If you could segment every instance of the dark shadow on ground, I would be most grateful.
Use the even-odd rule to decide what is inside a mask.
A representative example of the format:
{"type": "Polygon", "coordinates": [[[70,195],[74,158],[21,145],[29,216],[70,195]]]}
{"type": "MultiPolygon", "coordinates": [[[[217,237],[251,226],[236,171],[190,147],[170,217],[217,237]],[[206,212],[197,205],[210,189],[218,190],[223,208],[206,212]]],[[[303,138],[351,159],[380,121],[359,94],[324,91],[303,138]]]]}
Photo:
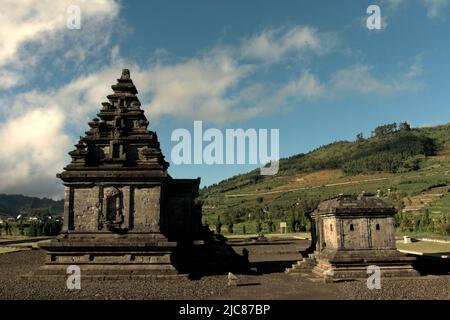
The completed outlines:
{"type": "Polygon", "coordinates": [[[234,274],[249,275],[257,275],[277,273],[281,273],[301,258],[300,251],[309,247],[309,241],[288,239],[268,239],[264,241],[260,241],[260,239],[228,239],[220,235],[215,235],[211,237],[205,237],[205,241],[201,244],[197,244],[186,246],[179,246],[177,250],[177,260],[178,264],[177,269],[183,273],[187,273],[191,279],[199,279],[206,276],[221,275],[226,275],[230,272],[234,274]]]}
{"type": "Polygon", "coordinates": [[[295,243],[295,241],[278,240],[272,240],[269,242],[261,242],[253,241],[255,242],[250,241],[242,242],[236,242],[228,241],[228,243],[234,247],[247,246],[251,245],[252,246],[259,245],[264,246],[271,245],[269,246],[280,245],[290,245],[295,243]]]}
{"type": "Polygon", "coordinates": [[[246,249],[242,250],[242,254],[239,254],[228,244],[223,236],[212,236],[204,238],[206,239],[201,243],[185,245],[181,244],[178,245],[175,256],[176,266],[179,272],[188,274],[190,279],[195,280],[206,276],[219,275],[227,275],[229,272],[243,274],[251,274],[251,270],[249,269],[248,252],[246,249]]]}
{"type": "Polygon", "coordinates": [[[291,260],[287,261],[285,260],[283,261],[267,261],[251,262],[250,264],[250,268],[252,269],[256,269],[256,273],[259,274],[264,274],[277,273],[284,272],[288,267],[292,267],[293,264],[296,263],[296,260],[291,260]]]}
{"type": "Polygon", "coordinates": [[[258,286],[262,284],[258,282],[254,282],[252,283],[247,283],[237,284],[237,287],[243,287],[254,286],[258,286]]]}
{"type": "Polygon", "coordinates": [[[437,253],[432,255],[416,256],[414,255],[417,259],[415,263],[414,262],[414,267],[419,271],[421,275],[446,275],[450,274],[450,259],[445,259],[440,256],[450,256],[448,252],[446,253],[437,253]]]}

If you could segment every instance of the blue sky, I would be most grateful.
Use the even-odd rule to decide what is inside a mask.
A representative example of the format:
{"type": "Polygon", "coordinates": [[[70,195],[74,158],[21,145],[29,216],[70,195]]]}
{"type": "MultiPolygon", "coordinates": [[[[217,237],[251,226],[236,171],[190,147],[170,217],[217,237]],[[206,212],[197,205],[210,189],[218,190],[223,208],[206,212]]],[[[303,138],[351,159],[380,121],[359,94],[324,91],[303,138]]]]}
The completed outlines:
{"type": "MultiPolygon", "coordinates": [[[[204,128],[276,128],[280,130],[280,153],[282,157],[308,151],[333,141],[345,139],[352,140],[359,131],[368,136],[374,127],[383,123],[407,121],[415,127],[449,123],[450,61],[450,0],[308,1],[120,1],[108,0],[86,1],[23,1],[19,4],[6,0],[2,9],[9,19],[0,19],[0,33],[5,40],[0,49],[0,122],[0,192],[57,197],[62,196],[62,186],[55,176],[69,160],[67,153],[87,128],[87,123],[97,112],[122,68],[129,68],[152,129],[157,132],[167,160],[175,143],[169,140],[175,128],[192,129],[194,120],[204,120],[204,128]],[[371,4],[380,5],[383,23],[381,31],[366,29],[367,7],[371,4]],[[82,27],[79,31],[66,29],[67,6],[77,4],[81,8],[82,27]]],[[[170,174],[178,178],[201,177],[204,186],[256,167],[249,165],[170,165],[170,174]]]]}

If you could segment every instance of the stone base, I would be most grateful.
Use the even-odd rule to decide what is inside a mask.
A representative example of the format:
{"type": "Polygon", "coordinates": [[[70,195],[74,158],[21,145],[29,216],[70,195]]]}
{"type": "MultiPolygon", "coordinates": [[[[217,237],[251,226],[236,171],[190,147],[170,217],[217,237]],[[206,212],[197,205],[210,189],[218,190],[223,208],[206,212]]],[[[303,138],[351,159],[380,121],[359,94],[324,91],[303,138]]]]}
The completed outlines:
{"type": "Polygon", "coordinates": [[[407,256],[394,249],[387,249],[385,250],[340,250],[336,251],[330,250],[324,250],[319,253],[315,253],[313,256],[315,260],[315,265],[312,269],[313,274],[324,278],[326,282],[361,279],[368,279],[367,267],[371,265],[379,266],[381,273],[381,277],[397,278],[404,277],[415,277],[420,276],[419,272],[414,269],[413,264],[416,258],[407,256]]]}
{"type": "Polygon", "coordinates": [[[179,275],[176,268],[173,254],[176,248],[176,242],[170,242],[160,234],[132,234],[120,235],[108,233],[100,234],[64,234],[48,242],[40,243],[39,247],[47,251],[46,263],[34,273],[34,276],[62,276],[67,277],[67,268],[71,265],[76,265],[80,267],[82,277],[97,278],[101,279],[126,277],[124,278],[171,277],[179,275]]]}

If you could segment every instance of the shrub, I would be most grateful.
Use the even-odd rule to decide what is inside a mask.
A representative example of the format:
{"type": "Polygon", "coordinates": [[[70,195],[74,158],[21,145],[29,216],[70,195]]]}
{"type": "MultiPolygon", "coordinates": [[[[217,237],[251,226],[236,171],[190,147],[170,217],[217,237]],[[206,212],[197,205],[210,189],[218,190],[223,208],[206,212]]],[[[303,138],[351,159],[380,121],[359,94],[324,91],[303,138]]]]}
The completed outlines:
{"type": "Polygon", "coordinates": [[[220,219],[220,217],[219,215],[216,223],[216,232],[219,234],[221,234],[221,231],[222,223],[220,219]]]}
{"type": "Polygon", "coordinates": [[[62,223],[61,221],[51,220],[47,220],[43,221],[40,221],[32,222],[28,228],[26,234],[33,237],[40,236],[54,236],[58,235],[61,231],[62,227],[62,223]]]}
{"type": "Polygon", "coordinates": [[[268,227],[268,231],[271,232],[275,231],[274,230],[274,225],[273,221],[269,220],[267,222],[268,227]]]}
{"type": "Polygon", "coordinates": [[[256,223],[256,233],[259,234],[260,234],[262,230],[262,226],[260,221],[258,220],[256,223]]]}
{"type": "Polygon", "coordinates": [[[228,229],[229,234],[230,233],[233,233],[233,229],[234,225],[233,222],[230,221],[227,225],[228,229]]]}
{"type": "Polygon", "coordinates": [[[450,223],[446,223],[442,225],[442,234],[445,235],[450,235],[450,223]]]}

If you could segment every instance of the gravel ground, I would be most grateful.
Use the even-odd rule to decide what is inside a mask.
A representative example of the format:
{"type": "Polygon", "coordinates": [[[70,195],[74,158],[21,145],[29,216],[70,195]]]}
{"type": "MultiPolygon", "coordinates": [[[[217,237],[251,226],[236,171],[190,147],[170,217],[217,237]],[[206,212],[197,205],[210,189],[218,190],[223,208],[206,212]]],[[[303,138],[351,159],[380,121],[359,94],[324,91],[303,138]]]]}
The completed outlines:
{"type": "Polygon", "coordinates": [[[388,299],[450,299],[450,275],[440,276],[429,276],[412,279],[382,279],[380,290],[368,290],[365,281],[358,281],[327,284],[308,274],[293,277],[284,273],[284,268],[292,264],[298,257],[298,250],[307,247],[308,241],[295,240],[268,243],[264,245],[256,245],[249,243],[233,246],[236,252],[241,252],[243,248],[249,249],[251,266],[258,273],[250,275],[237,275],[243,286],[227,287],[227,276],[209,276],[196,280],[183,279],[169,280],[152,279],[138,280],[91,281],[83,279],[81,284],[82,290],[68,290],[63,279],[44,280],[20,277],[21,275],[29,273],[43,264],[45,255],[41,250],[24,251],[0,254],[0,300],[9,299],[148,299],[272,299],[366,299],[371,300],[388,299]]]}
{"type": "Polygon", "coordinates": [[[153,279],[139,280],[91,281],[82,279],[81,290],[67,290],[65,280],[58,279],[44,280],[20,277],[34,270],[44,263],[45,252],[38,250],[9,253],[0,254],[0,300],[12,299],[103,299],[206,299],[213,295],[220,295],[228,289],[226,276],[211,276],[192,281],[187,279],[165,280],[153,279]]]}
{"type": "Polygon", "coordinates": [[[381,289],[377,290],[369,290],[364,281],[345,282],[332,284],[340,290],[339,299],[370,300],[446,300],[450,299],[450,276],[426,276],[416,279],[397,279],[381,280],[381,289]]]}

